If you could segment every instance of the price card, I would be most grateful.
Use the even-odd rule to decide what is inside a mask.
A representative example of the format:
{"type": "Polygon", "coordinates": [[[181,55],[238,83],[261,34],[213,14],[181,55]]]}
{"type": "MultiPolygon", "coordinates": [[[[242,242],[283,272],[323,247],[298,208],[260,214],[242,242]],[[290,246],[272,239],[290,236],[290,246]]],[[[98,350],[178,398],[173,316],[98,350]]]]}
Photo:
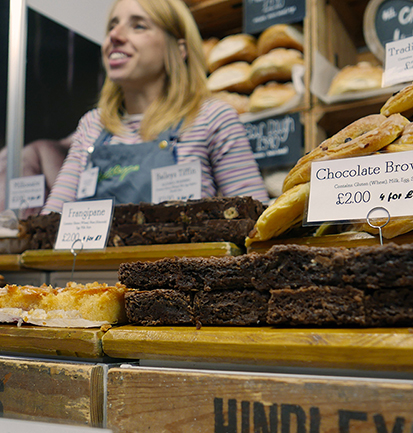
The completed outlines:
{"type": "Polygon", "coordinates": [[[8,205],[9,209],[23,209],[39,207],[43,207],[45,196],[45,175],[37,175],[35,176],[29,176],[12,179],[9,184],[9,203],[8,205]]]}
{"type": "Polygon", "coordinates": [[[57,250],[71,250],[75,245],[77,249],[104,249],[106,244],[113,212],[113,199],[76,202],[70,202],[64,203],[56,242],[54,248],[57,250]]]}
{"type": "Polygon", "coordinates": [[[201,165],[199,159],[197,161],[185,164],[179,164],[151,170],[152,182],[152,203],[158,203],[169,200],[176,200],[201,199],[201,165]]]}
{"type": "Polygon", "coordinates": [[[385,69],[383,75],[383,86],[388,86],[413,80],[413,37],[406,38],[393,42],[387,43],[385,47],[386,53],[385,69]]]}
{"type": "Polygon", "coordinates": [[[306,224],[337,221],[358,220],[366,220],[368,214],[374,207],[381,207],[386,209],[392,217],[396,217],[413,215],[413,151],[406,151],[361,157],[313,162],[311,166],[311,179],[307,218],[306,224]]]}

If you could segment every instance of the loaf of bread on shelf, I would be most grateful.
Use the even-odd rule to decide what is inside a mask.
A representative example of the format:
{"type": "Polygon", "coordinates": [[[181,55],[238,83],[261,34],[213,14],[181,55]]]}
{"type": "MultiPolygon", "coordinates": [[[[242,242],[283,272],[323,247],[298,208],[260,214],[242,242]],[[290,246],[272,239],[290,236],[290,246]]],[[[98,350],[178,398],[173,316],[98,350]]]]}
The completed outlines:
{"type": "Polygon", "coordinates": [[[285,83],[269,82],[265,84],[257,86],[249,97],[249,112],[258,112],[267,109],[278,107],[290,101],[296,94],[296,90],[291,82],[285,83]]]}
{"type": "Polygon", "coordinates": [[[35,324],[36,325],[58,327],[97,327],[125,322],[126,318],[124,306],[124,297],[127,290],[123,284],[118,283],[114,286],[110,286],[96,282],[83,285],[70,281],[64,288],[54,288],[45,284],[39,287],[14,285],[7,285],[0,289],[0,321],[35,324]]]}
{"type": "Polygon", "coordinates": [[[251,80],[254,86],[270,81],[291,81],[292,77],[292,70],[295,65],[303,65],[304,63],[303,55],[300,51],[293,49],[278,48],[272,50],[266,54],[260,56],[251,63],[251,80]]]}
{"type": "Polygon", "coordinates": [[[383,68],[378,65],[373,65],[368,62],[360,62],[355,65],[349,65],[340,70],[332,80],[328,93],[329,96],[339,95],[352,92],[357,92],[378,89],[382,87],[382,82],[383,68]]]}
{"type": "Polygon", "coordinates": [[[205,62],[208,58],[211,51],[215,45],[219,42],[219,38],[215,37],[210,37],[210,38],[203,40],[202,46],[203,44],[203,49],[205,60],[205,62]]]}
{"type": "Polygon", "coordinates": [[[227,91],[232,92],[237,92],[245,94],[250,94],[255,87],[251,81],[250,77],[251,75],[251,65],[247,62],[240,61],[225,65],[215,71],[208,77],[207,86],[211,92],[227,91]]]}
{"type": "Polygon", "coordinates": [[[227,64],[239,61],[244,61],[251,63],[257,56],[256,38],[251,35],[243,33],[230,35],[220,40],[211,50],[207,59],[207,64],[210,72],[214,71],[220,67],[227,64]]]}
{"type": "Polygon", "coordinates": [[[262,32],[258,38],[257,43],[257,53],[259,56],[267,53],[273,49],[281,47],[286,48],[292,48],[300,51],[304,51],[304,38],[301,29],[296,26],[285,24],[276,24],[269,27],[262,32]]]}
{"type": "Polygon", "coordinates": [[[214,97],[223,101],[230,105],[240,114],[248,112],[249,108],[249,96],[241,94],[234,92],[223,91],[214,93],[214,97]]]}

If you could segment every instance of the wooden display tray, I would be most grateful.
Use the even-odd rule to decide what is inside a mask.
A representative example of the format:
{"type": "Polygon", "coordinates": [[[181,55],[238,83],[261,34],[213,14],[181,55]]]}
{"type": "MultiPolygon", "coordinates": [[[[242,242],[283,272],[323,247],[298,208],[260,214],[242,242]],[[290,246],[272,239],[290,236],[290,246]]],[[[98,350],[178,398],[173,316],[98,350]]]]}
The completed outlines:
{"type": "MultiPolygon", "coordinates": [[[[293,244],[320,247],[343,247],[352,248],[360,246],[368,246],[379,245],[380,243],[378,236],[374,236],[364,232],[353,232],[347,233],[314,237],[309,237],[278,239],[272,239],[265,241],[256,242],[250,245],[247,249],[248,253],[256,252],[257,253],[264,253],[270,249],[273,245],[289,244],[293,244]]],[[[399,236],[389,240],[383,239],[383,244],[391,243],[402,244],[413,243],[413,231],[406,234],[399,236]]]]}
{"type": "Polygon", "coordinates": [[[20,270],[21,268],[20,259],[20,255],[14,254],[1,254],[0,257],[0,271],[13,271],[20,270]]]}
{"type": "MultiPolygon", "coordinates": [[[[102,427],[104,419],[103,405],[104,397],[104,369],[102,365],[54,362],[39,360],[13,359],[8,357],[0,357],[0,417],[84,426],[102,427]]],[[[5,428],[1,432],[10,431],[31,431],[23,428],[11,429],[5,428]]],[[[48,428],[49,432],[54,430],[48,428]]]]}
{"type": "MultiPolygon", "coordinates": [[[[243,251],[233,243],[225,242],[212,242],[210,243],[193,243],[158,245],[128,246],[122,247],[108,247],[103,251],[92,251],[84,250],[77,254],[75,266],[76,270],[117,270],[121,263],[137,261],[154,261],[168,257],[194,257],[229,256],[241,254],[243,251]]],[[[27,250],[21,254],[20,262],[25,268],[36,269],[47,271],[63,271],[72,269],[74,256],[70,251],[44,250],[27,250]]]]}
{"type": "Polygon", "coordinates": [[[244,364],[317,368],[334,368],[413,372],[413,329],[407,328],[328,329],[283,329],[268,327],[221,327],[205,326],[198,330],[193,326],[142,327],[130,325],[112,328],[102,336],[104,354],[114,358],[198,361],[216,363],[240,363],[244,364]]]}
{"type": "Polygon", "coordinates": [[[18,353],[28,355],[40,355],[55,356],[96,359],[104,356],[101,340],[104,332],[98,328],[55,328],[27,325],[19,327],[15,324],[2,324],[0,327],[0,353],[18,353]]]}

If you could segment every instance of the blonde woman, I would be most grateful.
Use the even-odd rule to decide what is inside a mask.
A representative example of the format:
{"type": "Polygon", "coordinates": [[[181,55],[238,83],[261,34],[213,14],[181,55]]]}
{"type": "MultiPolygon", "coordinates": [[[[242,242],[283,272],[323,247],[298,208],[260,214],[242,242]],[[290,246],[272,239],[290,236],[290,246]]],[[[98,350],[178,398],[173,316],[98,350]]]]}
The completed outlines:
{"type": "Polygon", "coordinates": [[[116,0],[110,12],[106,37],[102,47],[102,55],[106,78],[97,107],[84,115],[80,121],[69,152],[42,212],[60,212],[64,202],[76,200],[82,174],[91,167],[98,167],[99,174],[94,198],[114,197],[116,204],[151,200],[151,169],[178,164],[200,161],[202,175],[201,193],[204,198],[220,194],[227,196],[243,195],[266,201],[268,196],[248,142],[245,130],[236,113],[231,107],[211,97],[206,86],[206,70],[199,31],[187,6],[180,0],[116,0]]]}

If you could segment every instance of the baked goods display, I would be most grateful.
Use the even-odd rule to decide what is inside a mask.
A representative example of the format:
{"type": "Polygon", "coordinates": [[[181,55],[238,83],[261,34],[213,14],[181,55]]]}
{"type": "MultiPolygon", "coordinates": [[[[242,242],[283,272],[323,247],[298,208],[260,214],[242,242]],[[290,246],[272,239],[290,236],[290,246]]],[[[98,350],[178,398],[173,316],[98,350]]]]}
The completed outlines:
{"type": "MultiPolygon", "coordinates": [[[[413,90],[412,86],[408,86],[392,97],[384,104],[380,114],[373,114],[359,119],[347,126],[331,137],[325,140],[317,147],[302,157],[288,173],[284,180],[283,187],[283,192],[263,213],[246,239],[246,247],[250,246],[255,242],[264,241],[286,235],[292,229],[300,226],[304,215],[304,208],[309,192],[309,185],[311,170],[311,163],[318,160],[337,159],[368,155],[378,152],[397,152],[412,149],[412,123],[396,109],[400,109],[405,113],[413,108],[413,98],[408,99],[407,95],[412,95],[413,90]]],[[[382,230],[383,237],[389,240],[413,230],[413,215],[401,218],[392,218],[382,230]]],[[[343,231],[354,231],[378,235],[378,229],[370,226],[367,222],[362,223],[353,223],[339,228],[343,231]]],[[[321,231],[314,231],[313,235],[319,236],[321,231]]],[[[378,218],[376,223],[381,224],[378,218]]]]}
{"type": "Polygon", "coordinates": [[[301,31],[294,26],[281,24],[272,26],[261,33],[258,38],[245,33],[240,33],[227,36],[218,41],[212,38],[204,40],[204,50],[209,72],[207,84],[210,91],[219,98],[223,99],[231,105],[241,114],[245,112],[245,106],[248,111],[255,112],[278,107],[290,101],[297,95],[297,91],[289,91],[294,88],[292,83],[294,66],[304,67],[303,48],[303,36],[301,31]],[[288,93],[282,88],[275,85],[287,84],[288,93]],[[245,105],[245,99],[254,99],[251,103],[245,105]],[[273,84],[263,87],[258,87],[269,82],[273,84]],[[225,98],[221,93],[225,91],[225,98]],[[240,101],[240,94],[242,98],[242,105],[240,101]],[[259,104],[260,100],[265,102],[259,104]]]}
{"type": "Polygon", "coordinates": [[[7,285],[0,289],[0,322],[26,323],[44,326],[61,327],[100,327],[104,325],[118,324],[126,322],[124,303],[126,287],[119,283],[114,286],[110,286],[96,282],[84,285],[70,282],[63,288],[54,288],[45,284],[39,287],[11,285],[7,285]]]}
{"type": "Polygon", "coordinates": [[[373,65],[368,62],[359,62],[358,64],[346,66],[338,72],[331,82],[328,93],[329,96],[340,95],[346,93],[380,89],[382,86],[383,68],[378,65],[373,65]]]}
{"type": "Polygon", "coordinates": [[[125,297],[126,314],[130,323],[145,325],[195,324],[200,325],[255,325],[260,324],[328,326],[383,326],[409,324],[413,317],[412,301],[409,291],[413,278],[413,245],[388,244],[383,246],[347,248],[334,247],[324,248],[294,245],[274,245],[267,253],[217,258],[184,258],[164,259],[154,262],[136,262],[120,264],[119,280],[130,288],[125,297]]]}
{"type": "MultiPolygon", "coordinates": [[[[245,237],[252,228],[259,216],[264,211],[264,206],[261,202],[250,197],[214,197],[196,200],[163,202],[158,204],[145,203],[120,205],[115,206],[108,242],[108,246],[120,246],[208,242],[231,242],[243,247],[245,237]]],[[[27,219],[20,221],[20,228],[21,236],[27,238],[29,243],[29,249],[49,249],[53,248],[60,220],[60,214],[52,213],[47,215],[31,216],[27,219]]]]}

